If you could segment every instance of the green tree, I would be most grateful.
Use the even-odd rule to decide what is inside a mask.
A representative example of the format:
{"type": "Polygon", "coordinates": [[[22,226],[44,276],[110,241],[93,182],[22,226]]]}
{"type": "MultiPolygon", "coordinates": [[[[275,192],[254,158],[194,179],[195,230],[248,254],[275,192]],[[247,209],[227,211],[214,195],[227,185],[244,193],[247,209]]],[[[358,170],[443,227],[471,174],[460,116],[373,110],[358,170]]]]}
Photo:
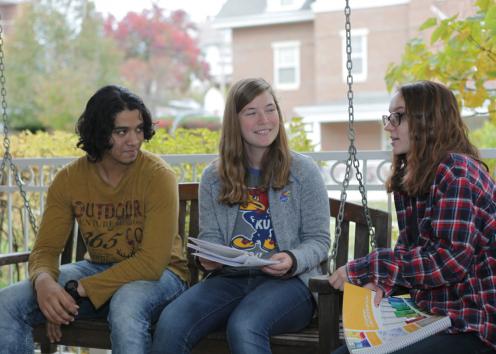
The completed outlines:
{"type": "Polygon", "coordinates": [[[454,91],[461,106],[467,109],[472,109],[475,115],[480,114],[489,115],[491,124],[496,125],[496,88],[494,84],[496,77],[496,5],[495,0],[477,0],[475,3],[477,14],[460,20],[457,15],[443,20],[431,18],[424,22],[418,30],[422,31],[432,30],[429,44],[418,38],[411,40],[406,47],[400,64],[390,64],[385,78],[389,91],[396,85],[416,80],[425,79],[437,80],[446,84],[454,91]]]}
{"type": "Polygon", "coordinates": [[[295,117],[291,119],[291,120],[286,129],[289,139],[289,144],[291,149],[300,152],[310,152],[314,151],[315,146],[312,144],[311,139],[309,139],[305,130],[305,126],[301,117],[295,117]]]}
{"type": "Polygon", "coordinates": [[[37,109],[34,99],[36,92],[36,84],[39,80],[41,72],[37,58],[41,58],[43,50],[42,46],[37,40],[34,26],[29,25],[35,21],[36,15],[32,8],[32,4],[19,4],[19,14],[15,22],[15,26],[12,31],[5,40],[5,70],[7,91],[10,111],[10,117],[12,121],[12,126],[17,127],[40,127],[41,123],[36,116],[37,109]]]}
{"type": "Polygon", "coordinates": [[[95,11],[93,3],[87,0],[42,0],[20,4],[20,13],[14,24],[12,33],[6,39],[6,73],[10,114],[14,127],[23,128],[35,125],[58,129],[73,130],[74,124],[89,96],[99,87],[110,82],[115,83],[120,81],[118,69],[122,56],[113,40],[105,36],[103,28],[103,19],[95,11]]]}
{"type": "MultiPolygon", "coordinates": [[[[492,148],[496,147],[496,124],[491,122],[487,121],[482,128],[471,132],[470,136],[472,141],[477,143],[478,148],[492,148]]],[[[493,176],[496,176],[496,159],[488,159],[484,161],[488,166],[493,176]]]]}

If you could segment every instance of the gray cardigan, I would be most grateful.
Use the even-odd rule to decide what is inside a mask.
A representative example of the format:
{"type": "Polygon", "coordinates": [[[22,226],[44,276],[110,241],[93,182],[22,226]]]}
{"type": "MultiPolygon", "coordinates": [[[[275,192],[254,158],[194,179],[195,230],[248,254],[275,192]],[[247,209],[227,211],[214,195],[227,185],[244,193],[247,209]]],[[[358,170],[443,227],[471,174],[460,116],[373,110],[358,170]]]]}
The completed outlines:
{"type": "MultiPolygon", "coordinates": [[[[272,223],[280,251],[287,250],[293,253],[297,261],[297,267],[294,273],[307,285],[310,277],[321,274],[320,263],[327,259],[330,245],[330,225],[328,197],[326,188],[317,165],[310,157],[293,152],[290,171],[289,184],[282,189],[277,191],[269,188],[269,202],[272,223]]],[[[200,231],[199,238],[220,244],[229,245],[233,231],[239,207],[238,205],[231,206],[219,203],[220,183],[216,162],[215,161],[206,168],[201,178],[199,199],[200,209],[199,213],[200,231]]]]}

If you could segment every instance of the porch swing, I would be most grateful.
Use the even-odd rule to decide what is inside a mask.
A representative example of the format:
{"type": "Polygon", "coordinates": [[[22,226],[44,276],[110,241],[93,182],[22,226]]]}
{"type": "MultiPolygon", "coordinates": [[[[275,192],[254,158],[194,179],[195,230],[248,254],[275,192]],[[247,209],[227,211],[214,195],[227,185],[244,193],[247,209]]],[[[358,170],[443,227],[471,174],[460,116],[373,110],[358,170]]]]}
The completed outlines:
{"type": "MultiPolygon", "coordinates": [[[[350,223],[355,223],[354,258],[369,254],[369,245],[373,250],[376,246],[385,247],[389,246],[388,223],[388,213],[369,208],[365,188],[355,145],[352,62],[351,57],[351,11],[349,0],[345,0],[346,4],[344,11],[345,17],[346,49],[348,115],[349,119],[348,132],[349,144],[345,175],[342,184],[340,200],[329,198],[331,217],[335,218],[335,235],[329,257],[327,271],[331,272],[347,262],[350,223]],[[346,199],[352,171],[354,167],[361,197],[362,205],[348,203],[346,199]]],[[[310,279],[310,290],[319,294],[318,309],[318,326],[305,330],[300,334],[290,334],[272,337],[272,343],[275,347],[292,339],[292,346],[299,348],[291,352],[305,353],[309,351],[299,351],[311,347],[312,353],[327,354],[340,344],[339,333],[340,301],[342,294],[330,286],[326,276],[310,279]]],[[[10,149],[4,69],[3,32],[0,24],[0,90],[2,109],[4,154],[0,167],[0,177],[6,178],[7,166],[11,169],[23,200],[24,206],[29,215],[29,221],[34,232],[37,233],[38,228],[23,185],[20,174],[12,159],[10,149]]],[[[108,329],[105,324],[78,320],[71,325],[64,334],[64,345],[89,346],[92,342],[95,348],[109,348],[108,329]],[[90,333],[97,334],[99,338],[91,338],[90,333]]],[[[29,252],[15,254],[0,255],[0,266],[5,265],[26,262],[29,252]]],[[[44,337],[44,328],[35,328],[35,340],[42,343],[42,353],[53,353],[54,348],[44,337]]],[[[197,204],[191,204],[190,215],[190,229],[198,229],[197,204]]],[[[181,198],[181,202],[188,200],[196,201],[196,191],[188,193],[189,197],[181,198]]],[[[77,249],[76,259],[83,257],[77,249]]],[[[219,335],[214,333],[215,340],[219,341],[219,335]]],[[[182,211],[184,219],[186,212],[182,211]]],[[[193,278],[195,273],[191,270],[193,278]]],[[[216,354],[220,351],[212,351],[216,354]]]]}
{"type": "Polygon", "coordinates": [[[349,186],[351,167],[354,166],[355,170],[355,175],[358,182],[363,210],[367,225],[371,249],[375,249],[377,244],[376,240],[375,231],[372,222],[368,206],[367,196],[360,167],[359,161],[356,155],[357,151],[355,144],[354,113],[354,107],[353,102],[354,94],[353,89],[352,60],[351,56],[352,52],[351,37],[351,9],[349,5],[349,0],[346,0],[345,11],[345,26],[346,48],[347,59],[346,64],[347,72],[347,76],[346,80],[347,84],[348,114],[348,136],[349,142],[348,153],[348,157],[346,161],[346,168],[341,190],[339,211],[335,226],[335,235],[329,259],[329,272],[330,274],[337,269],[337,256],[340,238],[342,231],[342,225],[344,214],[344,209],[347,197],[347,190],[349,186]]]}
{"type": "MultiPolygon", "coordinates": [[[[348,107],[348,137],[349,143],[347,160],[345,162],[346,167],[339,201],[329,198],[331,217],[335,216],[335,232],[328,260],[328,271],[331,275],[336,269],[348,262],[349,238],[349,229],[350,223],[355,223],[354,247],[353,258],[358,258],[366,255],[377,247],[390,247],[390,240],[389,213],[369,208],[365,187],[355,144],[354,113],[353,97],[354,99],[351,52],[352,54],[351,33],[351,11],[349,0],[345,0],[346,4],[344,10],[345,18],[346,60],[347,75],[346,79],[348,107]],[[361,197],[361,206],[346,202],[348,189],[351,178],[352,165],[353,166],[361,197]]],[[[310,279],[310,290],[319,294],[318,316],[319,320],[318,324],[320,333],[318,350],[318,354],[327,354],[341,344],[340,333],[342,334],[340,323],[342,292],[331,287],[328,281],[328,275],[310,279]],[[330,337],[323,339],[323,335],[330,337]]]]}
{"type": "MultiPolygon", "coordinates": [[[[6,97],[7,93],[5,85],[6,81],[5,76],[4,52],[3,27],[0,23],[0,88],[2,115],[1,121],[3,125],[3,144],[4,152],[0,167],[0,183],[3,183],[9,180],[8,175],[8,169],[10,168],[17,187],[22,198],[24,210],[27,212],[30,225],[35,235],[37,234],[38,228],[34,214],[31,207],[21,178],[21,174],[12,160],[12,156],[10,152],[10,144],[8,123],[7,104],[6,97]]],[[[29,252],[21,252],[5,256],[0,261],[0,266],[6,264],[13,264],[22,262],[28,256],[29,252]]]]}

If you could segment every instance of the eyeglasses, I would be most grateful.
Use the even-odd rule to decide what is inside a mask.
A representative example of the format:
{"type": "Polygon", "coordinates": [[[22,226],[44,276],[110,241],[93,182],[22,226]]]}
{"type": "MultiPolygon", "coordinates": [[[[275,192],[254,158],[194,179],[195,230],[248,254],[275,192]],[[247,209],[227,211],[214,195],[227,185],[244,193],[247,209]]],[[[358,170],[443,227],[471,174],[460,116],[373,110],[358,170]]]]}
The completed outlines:
{"type": "Polygon", "coordinates": [[[393,112],[389,115],[383,115],[382,118],[383,125],[386,126],[389,122],[393,127],[397,127],[401,124],[401,120],[402,118],[405,114],[404,112],[400,113],[401,112],[393,112]]]}

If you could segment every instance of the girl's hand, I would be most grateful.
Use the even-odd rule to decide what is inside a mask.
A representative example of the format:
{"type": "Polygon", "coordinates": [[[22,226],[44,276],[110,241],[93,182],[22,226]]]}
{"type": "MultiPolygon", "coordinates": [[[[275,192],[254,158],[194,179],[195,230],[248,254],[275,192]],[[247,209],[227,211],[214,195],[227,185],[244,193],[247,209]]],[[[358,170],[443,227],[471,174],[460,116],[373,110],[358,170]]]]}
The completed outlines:
{"type": "Polygon", "coordinates": [[[198,260],[203,268],[207,271],[211,271],[222,268],[222,264],[217,262],[212,261],[199,257],[198,256],[198,260]]]}
{"type": "Polygon", "coordinates": [[[328,280],[331,286],[336,289],[343,291],[345,282],[349,282],[348,278],[347,273],[346,265],[340,267],[330,276],[328,280]]]}
{"type": "Polygon", "coordinates": [[[375,292],[374,300],[374,304],[377,308],[378,307],[381,301],[384,296],[384,291],[374,283],[370,282],[363,286],[365,288],[367,288],[375,292]]]}
{"type": "Polygon", "coordinates": [[[266,273],[273,276],[280,277],[286,275],[291,268],[293,264],[292,258],[288,254],[284,252],[280,252],[271,256],[270,259],[271,260],[279,261],[279,263],[262,267],[261,270],[266,273]]]}

